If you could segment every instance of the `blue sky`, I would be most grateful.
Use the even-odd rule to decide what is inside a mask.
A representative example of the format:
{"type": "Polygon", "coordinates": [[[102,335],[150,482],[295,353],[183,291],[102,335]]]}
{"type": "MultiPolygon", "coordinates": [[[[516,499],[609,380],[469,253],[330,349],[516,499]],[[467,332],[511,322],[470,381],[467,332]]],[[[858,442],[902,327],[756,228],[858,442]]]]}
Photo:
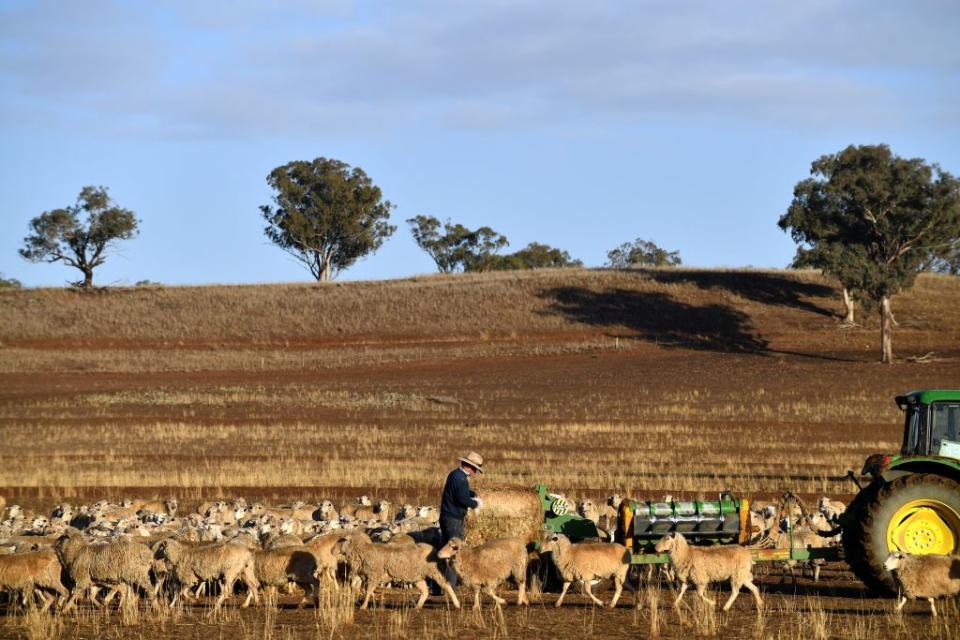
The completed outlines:
{"type": "Polygon", "coordinates": [[[31,217],[73,203],[84,184],[106,185],[117,203],[138,213],[141,236],[122,245],[95,276],[99,284],[130,284],[145,278],[171,284],[293,281],[310,279],[307,271],[264,238],[258,206],[270,200],[265,178],[270,169],[292,160],[328,156],[363,168],[396,206],[397,233],[378,251],[342,274],[341,279],[393,278],[433,271],[433,262],[414,245],[404,219],[423,213],[473,226],[489,225],[509,237],[513,251],[534,240],[558,246],[592,266],[603,264],[608,249],[639,236],[681,253],[685,263],[700,266],[785,266],[795,246],[775,225],[813,159],[852,144],[887,142],[898,155],[924,158],[960,175],[960,3],[953,1],[872,2],[480,1],[207,0],[0,2],[0,272],[30,285],[61,285],[79,274],[65,266],[28,263],[16,255],[31,217]]]}

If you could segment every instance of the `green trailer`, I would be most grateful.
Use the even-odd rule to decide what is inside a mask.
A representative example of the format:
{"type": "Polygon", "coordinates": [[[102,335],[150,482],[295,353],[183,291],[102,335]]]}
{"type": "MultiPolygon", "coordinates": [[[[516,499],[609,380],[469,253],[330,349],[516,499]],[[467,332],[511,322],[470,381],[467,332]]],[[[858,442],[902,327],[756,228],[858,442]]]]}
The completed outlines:
{"type": "MultiPolygon", "coordinates": [[[[852,471],[848,474],[860,490],[840,520],[840,527],[823,535],[842,534],[842,547],[808,548],[793,546],[792,530],[788,549],[750,548],[757,562],[845,558],[853,571],[871,588],[887,593],[896,589],[890,574],[882,566],[890,552],[900,551],[913,554],[960,554],[960,390],[921,390],[897,396],[896,403],[905,414],[903,444],[898,454],[876,454],[868,457],[859,475],[868,477],[867,483],[861,483],[852,471]]],[[[671,531],[681,532],[693,545],[734,544],[746,545],[751,536],[748,501],[725,491],[714,501],[624,502],[619,508],[616,539],[631,550],[633,564],[660,564],[668,562],[668,556],[652,551],[656,541],[671,531]]],[[[572,513],[565,500],[550,493],[543,484],[536,487],[544,511],[544,530],[563,533],[574,540],[599,538],[595,523],[572,513]]]]}

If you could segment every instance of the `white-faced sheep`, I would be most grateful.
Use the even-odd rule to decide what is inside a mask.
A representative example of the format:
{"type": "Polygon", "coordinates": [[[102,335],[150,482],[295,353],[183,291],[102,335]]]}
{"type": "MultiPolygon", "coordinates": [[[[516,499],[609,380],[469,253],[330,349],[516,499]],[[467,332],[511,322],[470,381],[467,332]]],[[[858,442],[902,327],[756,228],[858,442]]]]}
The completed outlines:
{"type": "Polygon", "coordinates": [[[232,594],[234,585],[238,579],[242,580],[248,590],[248,596],[242,607],[248,606],[252,597],[255,602],[259,602],[259,594],[255,575],[253,554],[250,549],[239,544],[216,544],[191,547],[170,539],[160,542],[157,548],[158,555],[167,561],[180,588],[174,600],[179,596],[187,596],[189,589],[208,580],[219,580],[221,588],[220,596],[215,605],[214,610],[218,610],[227,596],[232,594]]]}
{"type": "Polygon", "coordinates": [[[445,579],[436,562],[436,548],[426,544],[404,545],[376,544],[365,535],[356,533],[349,536],[342,537],[338,543],[338,553],[347,563],[354,574],[366,583],[366,590],[361,609],[366,609],[370,600],[377,588],[391,582],[415,585],[421,594],[415,608],[421,609],[429,594],[426,579],[434,580],[447,594],[456,609],[460,607],[456,594],[445,579]]]}
{"type": "Polygon", "coordinates": [[[657,553],[667,553],[682,585],[673,607],[678,607],[690,581],[694,584],[699,597],[712,605],[716,602],[706,596],[706,590],[711,582],[730,581],[732,593],[722,609],[728,611],[737,597],[742,586],[746,586],[754,596],[758,610],[763,604],[758,588],[753,583],[752,567],[753,561],[748,550],[740,546],[690,547],[682,534],[674,532],[663,537],[655,546],[657,553]]]}
{"type": "Polygon", "coordinates": [[[900,599],[897,606],[898,613],[909,598],[925,599],[929,602],[932,615],[937,617],[937,611],[934,602],[936,598],[960,595],[960,556],[952,555],[913,555],[896,552],[889,555],[884,564],[885,568],[891,572],[900,590],[900,599]]]}
{"type": "MultiPolygon", "coordinates": [[[[54,548],[61,563],[74,584],[69,598],[62,611],[68,611],[81,593],[95,586],[122,587],[121,604],[125,601],[127,592],[135,588],[143,590],[152,600],[155,596],[149,573],[153,562],[153,553],[146,545],[122,540],[101,544],[90,544],[80,531],[70,530],[57,540],[54,548]]],[[[93,604],[99,604],[94,593],[93,604]]]]}
{"type": "Polygon", "coordinates": [[[31,552],[0,556],[0,592],[19,592],[25,597],[32,597],[34,591],[43,598],[44,604],[41,611],[46,611],[56,599],[47,593],[51,591],[62,599],[67,599],[68,593],[61,582],[61,564],[52,548],[31,552]]]}
{"type": "Polygon", "coordinates": [[[500,538],[472,547],[467,546],[461,538],[453,538],[438,552],[437,557],[441,559],[449,559],[462,584],[474,591],[474,609],[480,609],[480,597],[481,589],[491,597],[498,607],[507,601],[496,595],[496,588],[511,576],[519,585],[517,605],[529,605],[526,589],[527,550],[524,542],[516,538],[500,538]]]}
{"type": "Polygon", "coordinates": [[[584,518],[591,520],[595,525],[598,521],[600,516],[600,511],[592,500],[586,499],[579,502],[576,509],[577,514],[584,518]]]}
{"type": "Polygon", "coordinates": [[[566,536],[561,534],[550,534],[541,546],[541,553],[551,552],[553,561],[563,580],[562,591],[554,607],[560,607],[571,584],[575,581],[581,582],[586,593],[596,605],[603,606],[603,602],[592,594],[591,584],[593,580],[614,578],[615,592],[608,607],[614,608],[621,595],[630,565],[630,553],[625,546],[615,543],[584,543],[572,544],[566,536]]]}

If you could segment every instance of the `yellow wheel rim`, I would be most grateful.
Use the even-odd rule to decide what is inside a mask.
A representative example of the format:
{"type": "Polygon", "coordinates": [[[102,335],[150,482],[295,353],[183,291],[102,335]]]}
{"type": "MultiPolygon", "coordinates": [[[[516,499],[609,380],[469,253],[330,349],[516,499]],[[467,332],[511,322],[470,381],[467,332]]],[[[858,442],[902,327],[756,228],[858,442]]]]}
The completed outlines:
{"type": "Polygon", "coordinates": [[[936,554],[951,554],[956,552],[960,535],[960,514],[949,506],[939,501],[926,499],[910,501],[898,510],[887,526],[887,540],[890,551],[899,551],[915,555],[936,554]]]}

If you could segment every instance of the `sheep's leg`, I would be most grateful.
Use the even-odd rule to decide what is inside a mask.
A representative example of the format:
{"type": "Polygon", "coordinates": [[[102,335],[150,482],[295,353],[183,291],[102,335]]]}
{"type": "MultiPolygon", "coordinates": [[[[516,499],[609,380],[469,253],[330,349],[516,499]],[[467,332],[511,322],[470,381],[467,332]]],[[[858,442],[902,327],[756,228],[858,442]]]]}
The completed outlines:
{"type": "Polygon", "coordinates": [[[618,575],[614,577],[615,591],[611,600],[608,606],[612,609],[615,607],[622,593],[624,582],[624,577],[618,575]]]}
{"type": "Polygon", "coordinates": [[[100,604],[104,608],[108,608],[110,604],[119,591],[120,585],[113,585],[104,597],[100,604]]]}
{"type": "Polygon", "coordinates": [[[523,605],[529,605],[529,601],[527,597],[526,590],[526,583],[525,579],[518,582],[519,585],[517,603],[518,606],[523,605]]]}
{"type": "Polygon", "coordinates": [[[479,585],[475,585],[473,589],[474,589],[474,601],[473,610],[481,610],[481,589],[479,585]]]}
{"type": "Polygon", "coordinates": [[[367,583],[367,587],[364,599],[361,605],[360,609],[363,610],[367,609],[370,600],[377,587],[379,586],[378,581],[373,579],[368,579],[367,583]]]}
{"type": "Polygon", "coordinates": [[[47,594],[39,589],[35,589],[35,593],[44,603],[41,609],[40,608],[40,613],[45,613],[52,605],[55,600],[55,598],[47,594]]]}
{"type": "Polygon", "coordinates": [[[253,570],[250,566],[246,566],[240,574],[240,578],[247,589],[248,593],[247,598],[241,608],[245,608],[249,606],[250,599],[253,598],[255,605],[260,603],[258,583],[255,577],[253,570]]]}
{"type": "Polygon", "coordinates": [[[816,584],[819,580],[820,570],[821,568],[819,564],[814,564],[813,571],[813,579],[816,584]]]}
{"type": "Polygon", "coordinates": [[[687,583],[685,581],[681,586],[679,593],[674,602],[674,608],[678,608],[682,598],[686,591],[688,587],[687,583]]]}
{"type": "Polygon", "coordinates": [[[896,608],[896,612],[900,612],[906,603],[908,599],[906,596],[901,596],[901,599],[900,599],[896,608]]]}
{"type": "Polygon", "coordinates": [[[75,606],[76,599],[79,594],[79,590],[75,586],[69,597],[61,610],[61,613],[65,613],[75,606]]]}
{"type": "Polygon", "coordinates": [[[594,603],[599,606],[603,606],[603,602],[593,595],[590,580],[583,579],[584,590],[594,603]]]}
{"type": "Polygon", "coordinates": [[[763,602],[758,588],[751,580],[747,580],[744,584],[751,592],[755,600],[758,610],[763,607],[763,602]]]}
{"type": "Polygon", "coordinates": [[[561,593],[557,601],[554,606],[557,608],[561,607],[563,599],[565,596],[572,582],[565,581],[563,585],[561,593]]]}
{"type": "Polygon", "coordinates": [[[415,583],[416,587],[420,593],[420,597],[417,602],[415,608],[419,610],[422,608],[429,596],[429,589],[427,585],[426,580],[422,579],[415,583]]]}
{"type": "Polygon", "coordinates": [[[738,597],[741,586],[741,584],[737,582],[731,581],[731,594],[729,598],[723,607],[723,611],[727,611],[731,608],[733,603],[736,599],[738,597]]]}
{"type": "Polygon", "coordinates": [[[708,597],[706,594],[708,583],[700,583],[696,585],[697,595],[702,599],[707,602],[711,604],[711,606],[715,606],[716,602],[708,597]]]}
{"type": "Polygon", "coordinates": [[[488,585],[485,590],[488,595],[492,598],[498,607],[506,603],[506,600],[496,595],[493,585],[488,585]]]}
{"type": "Polygon", "coordinates": [[[928,601],[930,605],[931,611],[931,613],[933,617],[937,617],[938,615],[934,602],[934,598],[930,597],[932,598],[927,598],[928,601]]]}
{"type": "Polygon", "coordinates": [[[94,605],[98,607],[101,607],[101,602],[97,600],[97,595],[100,589],[96,586],[92,585],[89,588],[89,598],[94,605]]]}
{"type": "Polygon", "coordinates": [[[215,604],[213,611],[218,611],[227,597],[233,595],[233,591],[239,572],[234,571],[223,576],[223,580],[221,583],[221,593],[215,604]]]}

